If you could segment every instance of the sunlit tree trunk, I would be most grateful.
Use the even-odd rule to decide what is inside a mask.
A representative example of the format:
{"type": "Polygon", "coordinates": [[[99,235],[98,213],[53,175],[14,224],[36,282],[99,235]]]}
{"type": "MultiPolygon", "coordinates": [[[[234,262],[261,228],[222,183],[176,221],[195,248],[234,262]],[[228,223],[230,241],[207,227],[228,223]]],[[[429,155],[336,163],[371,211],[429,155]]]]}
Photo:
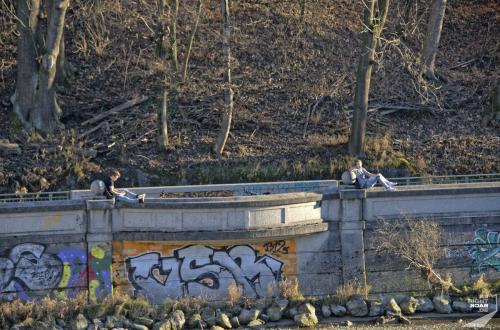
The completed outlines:
{"type": "Polygon", "coordinates": [[[231,79],[231,63],[230,40],[230,34],[229,5],[228,0],[222,0],[222,6],[221,6],[223,21],[223,54],[226,64],[226,68],[224,76],[225,82],[225,107],[222,118],[221,127],[215,143],[215,154],[221,157],[229,135],[233,111],[233,93],[231,79]]]}
{"type": "Polygon", "coordinates": [[[33,128],[46,133],[50,133],[61,127],[59,120],[61,113],[57,100],[55,89],[55,83],[64,26],[65,14],[69,4],[69,0],[49,0],[48,5],[48,21],[44,48],[41,44],[41,33],[39,17],[41,12],[41,0],[18,0],[17,5],[18,29],[19,33],[17,55],[17,61],[18,67],[17,72],[16,91],[11,99],[14,111],[22,123],[29,128],[33,128]]]}
{"type": "Polygon", "coordinates": [[[445,13],[446,4],[447,0],[434,0],[433,3],[429,19],[422,54],[422,73],[427,79],[434,80],[438,80],[435,73],[435,60],[439,45],[441,34],[445,13]]]}
{"type": "Polygon", "coordinates": [[[364,156],[364,150],[368,103],[372,69],[378,39],[383,29],[386,19],[390,0],[368,0],[365,2],[364,17],[364,29],[362,33],[362,45],[360,58],[358,68],[354,104],[354,111],[349,144],[349,153],[358,156],[364,156]]]}

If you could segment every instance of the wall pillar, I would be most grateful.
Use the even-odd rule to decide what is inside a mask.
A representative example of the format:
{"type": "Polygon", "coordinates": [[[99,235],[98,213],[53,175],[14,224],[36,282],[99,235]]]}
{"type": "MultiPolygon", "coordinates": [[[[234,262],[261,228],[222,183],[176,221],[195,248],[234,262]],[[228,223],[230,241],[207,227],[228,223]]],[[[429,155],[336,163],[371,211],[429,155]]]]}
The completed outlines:
{"type": "Polygon", "coordinates": [[[113,206],[110,201],[104,200],[102,201],[87,201],[88,224],[87,233],[87,240],[88,288],[88,293],[90,301],[100,300],[113,293],[112,280],[112,243],[113,239],[112,228],[112,217],[111,215],[113,206]]]}
{"type": "Polygon", "coordinates": [[[352,280],[356,280],[361,286],[366,286],[365,258],[363,233],[365,224],[363,217],[363,203],[366,196],[365,190],[355,189],[339,190],[340,199],[341,217],[339,225],[342,261],[342,275],[344,284],[352,280]]]}

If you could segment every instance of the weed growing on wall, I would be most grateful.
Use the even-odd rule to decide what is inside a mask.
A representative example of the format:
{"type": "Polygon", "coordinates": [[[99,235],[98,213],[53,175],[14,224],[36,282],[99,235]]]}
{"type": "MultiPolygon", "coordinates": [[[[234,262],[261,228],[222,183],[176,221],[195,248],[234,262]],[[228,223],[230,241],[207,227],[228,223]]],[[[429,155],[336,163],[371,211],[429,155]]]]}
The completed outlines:
{"type": "Polygon", "coordinates": [[[365,286],[360,284],[356,278],[347,282],[341,285],[336,288],[335,296],[333,298],[334,302],[341,305],[345,305],[350,298],[355,295],[359,295],[368,300],[368,296],[371,288],[370,284],[365,286]]]}

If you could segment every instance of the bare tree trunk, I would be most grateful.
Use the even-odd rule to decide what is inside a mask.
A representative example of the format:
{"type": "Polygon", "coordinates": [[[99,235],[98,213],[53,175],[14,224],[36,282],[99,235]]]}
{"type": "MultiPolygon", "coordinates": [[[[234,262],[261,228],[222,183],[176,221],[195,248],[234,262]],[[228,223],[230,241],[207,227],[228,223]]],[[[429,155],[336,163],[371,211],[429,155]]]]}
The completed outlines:
{"type": "Polygon", "coordinates": [[[447,0],[434,0],[431,11],[427,27],[427,31],[424,43],[424,46],[422,54],[422,63],[423,61],[422,73],[427,79],[434,80],[438,80],[435,73],[435,60],[439,44],[444,19],[446,4],[447,0]]]}
{"type": "Polygon", "coordinates": [[[36,92],[38,88],[38,65],[37,60],[39,53],[38,45],[36,39],[39,21],[40,7],[41,0],[19,0],[17,3],[16,12],[19,19],[17,27],[19,34],[17,45],[17,73],[16,90],[11,99],[13,105],[13,109],[20,121],[26,126],[30,126],[31,119],[30,116],[35,108],[35,104],[36,92]]]}
{"type": "Polygon", "coordinates": [[[178,17],[179,0],[172,0],[172,6],[170,12],[170,45],[174,72],[176,79],[179,71],[178,61],[177,46],[177,33],[176,33],[178,17]]]}
{"type": "Polygon", "coordinates": [[[165,58],[168,52],[168,31],[166,21],[166,16],[167,0],[158,0],[157,3],[158,7],[157,30],[157,50],[159,58],[165,58]]]}
{"type": "Polygon", "coordinates": [[[64,32],[61,38],[59,53],[57,60],[56,77],[56,83],[61,86],[64,85],[69,85],[71,79],[73,75],[72,69],[71,65],[67,62],[65,54],[65,43],[64,32]]]}
{"type": "Polygon", "coordinates": [[[45,43],[42,47],[43,40],[40,21],[42,0],[19,0],[17,4],[17,15],[19,19],[18,28],[19,32],[18,47],[18,73],[16,85],[16,91],[11,100],[13,104],[14,111],[23,124],[27,127],[36,129],[46,133],[52,132],[61,127],[59,120],[61,112],[57,102],[54,86],[58,65],[58,59],[60,51],[64,26],[65,14],[70,0],[49,0],[47,7],[49,11],[45,43]]]}
{"type": "Polygon", "coordinates": [[[39,86],[38,96],[37,100],[38,110],[34,113],[33,124],[36,129],[45,132],[52,132],[60,127],[59,119],[61,114],[61,110],[57,102],[55,90],[55,82],[57,66],[57,62],[60,50],[60,46],[63,33],[65,14],[69,4],[69,0],[51,0],[49,8],[49,15],[47,27],[46,46],[46,50],[41,60],[39,86]]]}
{"type": "Polygon", "coordinates": [[[162,104],[161,111],[158,117],[160,123],[159,127],[160,131],[159,142],[159,146],[161,150],[165,150],[168,149],[169,142],[168,135],[168,124],[167,126],[168,118],[168,94],[166,90],[165,90],[163,94],[162,104]]]}
{"type": "Polygon", "coordinates": [[[377,42],[383,29],[386,19],[390,0],[367,0],[364,11],[364,20],[365,29],[362,33],[362,48],[358,68],[354,104],[354,112],[348,149],[350,154],[358,156],[363,156],[364,152],[367,112],[372,69],[377,42]]]}
{"type": "Polygon", "coordinates": [[[187,74],[188,65],[192,48],[194,40],[196,34],[200,19],[202,10],[203,0],[198,0],[198,7],[197,14],[194,27],[191,35],[183,67],[182,80],[182,82],[185,82],[187,74]]]}
{"type": "Polygon", "coordinates": [[[226,61],[225,80],[226,87],[225,100],[225,107],[222,119],[221,128],[217,137],[214,148],[217,156],[221,157],[230,131],[233,109],[233,91],[231,85],[231,63],[230,40],[230,31],[229,8],[228,0],[222,0],[222,6],[221,6],[223,21],[223,54],[226,61]]]}

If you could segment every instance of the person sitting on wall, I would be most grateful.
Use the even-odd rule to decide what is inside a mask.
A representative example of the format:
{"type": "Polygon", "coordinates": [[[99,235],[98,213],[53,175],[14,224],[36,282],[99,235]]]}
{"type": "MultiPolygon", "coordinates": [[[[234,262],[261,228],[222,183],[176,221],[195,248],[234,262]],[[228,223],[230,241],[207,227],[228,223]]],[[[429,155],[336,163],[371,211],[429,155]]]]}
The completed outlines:
{"type": "Polygon", "coordinates": [[[138,195],[126,189],[116,189],[114,186],[114,182],[118,180],[122,174],[117,170],[115,169],[110,171],[110,175],[108,179],[104,180],[105,189],[103,194],[106,198],[110,199],[114,199],[117,201],[121,201],[133,204],[144,203],[145,194],[138,195]]]}
{"type": "Polygon", "coordinates": [[[386,179],[383,175],[379,173],[375,174],[369,172],[362,166],[362,162],[359,158],[355,163],[355,166],[350,170],[355,176],[355,184],[358,188],[363,189],[374,187],[377,182],[383,186],[386,191],[393,191],[397,190],[393,187],[397,185],[397,184],[386,179]]]}

